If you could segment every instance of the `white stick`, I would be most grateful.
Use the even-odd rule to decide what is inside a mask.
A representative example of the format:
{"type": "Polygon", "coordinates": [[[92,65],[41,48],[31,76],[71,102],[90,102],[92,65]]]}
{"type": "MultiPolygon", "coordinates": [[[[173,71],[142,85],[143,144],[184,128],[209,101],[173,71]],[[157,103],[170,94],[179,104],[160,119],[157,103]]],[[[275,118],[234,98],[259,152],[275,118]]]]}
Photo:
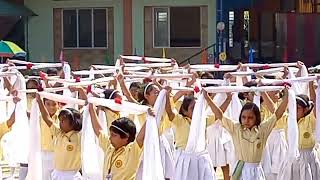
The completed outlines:
{"type": "Polygon", "coordinates": [[[83,100],[74,98],[61,95],[51,93],[43,92],[39,92],[39,93],[41,97],[46,97],[44,98],[59,102],[70,104],[72,104],[85,105],[85,101],[83,100]]]}
{"type": "Polygon", "coordinates": [[[163,58],[146,57],[132,56],[121,56],[123,55],[119,56],[124,59],[138,61],[143,61],[143,57],[145,61],[154,62],[171,62],[171,59],[163,58]]]}

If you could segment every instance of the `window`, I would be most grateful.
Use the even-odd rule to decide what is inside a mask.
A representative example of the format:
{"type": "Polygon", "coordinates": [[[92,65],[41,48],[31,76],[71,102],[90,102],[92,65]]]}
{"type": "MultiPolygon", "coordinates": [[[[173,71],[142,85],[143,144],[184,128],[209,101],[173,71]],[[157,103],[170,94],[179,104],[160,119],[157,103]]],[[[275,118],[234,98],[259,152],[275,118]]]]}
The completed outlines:
{"type": "Polygon", "coordinates": [[[99,47],[103,48],[107,47],[107,13],[106,9],[68,9],[63,11],[63,47],[66,48],[99,48],[99,47]]]}
{"type": "Polygon", "coordinates": [[[249,35],[250,27],[250,15],[249,11],[244,11],[243,14],[244,26],[243,24],[244,34],[244,47],[247,47],[245,48],[249,47],[249,43],[250,33],[249,35]]]}
{"type": "Polygon", "coordinates": [[[169,8],[154,8],[153,15],[154,25],[154,29],[153,33],[154,37],[153,42],[154,40],[154,47],[201,47],[201,34],[200,21],[201,23],[200,14],[200,7],[171,7],[169,8]]]}

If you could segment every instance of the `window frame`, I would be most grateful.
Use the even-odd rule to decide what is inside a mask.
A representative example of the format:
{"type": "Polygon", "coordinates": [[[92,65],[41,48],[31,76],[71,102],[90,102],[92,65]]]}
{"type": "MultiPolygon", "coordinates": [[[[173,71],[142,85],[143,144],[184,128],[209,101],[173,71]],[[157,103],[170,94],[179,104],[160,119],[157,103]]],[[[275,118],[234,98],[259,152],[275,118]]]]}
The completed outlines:
{"type": "Polygon", "coordinates": [[[175,49],[175,48],[179,49],[183,48],[187,49],[200,48],[202,47],[202,23],[202,10],[201,6],[155,6],[153,7],[152,8],[152,42],[153,48],[157,49],[162,48],[168,48],[175,49]],[[200,9],[200,25],[199,23],[200,29],[200,46],[186,47],[171,47],[171,40],[170,42],[171,36],[171,30],[170,32],[171,24],[170,18],[171,12],[171,7],[186,8],[191,7],[195,7],[200,9]],[[168,11],[168,46],[155,46],[155,17],[155,10],[158,9],[165,9],[165,7],[168,11]]]}
{"type": "Polygon", "coordinates": [[[62,40],[61,45],[62,49],[71,49],[69,50],[78,49],[108,49],[109,45],[108,32],[109,25],[108,20],[108,8],[106,7],[104,8],[63,8],[61,11],[61,38],[62,40]],[[75,10],[76,12],[76,30],[77,38],[76,42],[77,46],[75,47],[65,47],[64,44],[64,11],[67,10],[75,10]],[[79,47],[79,10],[90,10],[91,12],[91,47],[79,47]],[[105,10],[106,14],[106,46],[104,47],[95,47],[94,44],[94,10],[105,10]]]}

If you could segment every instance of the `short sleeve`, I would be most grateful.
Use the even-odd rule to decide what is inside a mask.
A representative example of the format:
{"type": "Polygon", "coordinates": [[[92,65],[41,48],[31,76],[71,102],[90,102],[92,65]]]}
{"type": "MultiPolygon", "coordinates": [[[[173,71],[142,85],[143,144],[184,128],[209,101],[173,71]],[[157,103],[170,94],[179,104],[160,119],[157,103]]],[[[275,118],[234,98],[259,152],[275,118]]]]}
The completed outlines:
{"type": "Polygon", "coordinates": [[[266,120],[262,122],[260,126],[260,130],[265,136],[265,137],[269,136],[269,135],[274,127],[275,127],[277,120],[277,118],[275,114],[273,115],[266,120]]]}
{"type": "Polygon", "coordinates": [[[56,136],[61,133],[61,130],[57,124],[53,123],[52,124],[50,128],[51,134],[54,136],[56,136]]]}
{"type": "Polygon", "coordinates": [[[223,127],[227,129],[227,132],[228,130],[230,134],[231,132],[231,134],[235,132],[236,123],[237,125],[238,123],[225,116],[223,116],[222,121],[221,119],[223,127]]]}
{"type": "Polygon", "coordinates": [[[207,127],[211,125],[216,121],[214,113],[213,115],[209,115],[207,118],[206,127],[207,125],[207,127]]]}
{"type": "Polygon", "coordinates": [[[182,120],[185,118],[180,114],[176,114],[173,120],[172,121],[173,125],[176,126],[180,126],[182,122],[182,120]]]}
{"type": "Polygon", "coordinates": [[[106,151],[110,144],[109,135],[104,131],[100,131],[99,140],[99,146],[104,150],[102,151],[106,151]]]}
{"type": "Polygon", "coordinates": [[[6,133],[10,131],[12,129],[10,128],[9,128],[6,121],[0,124],[0,138],[6,133]]]}

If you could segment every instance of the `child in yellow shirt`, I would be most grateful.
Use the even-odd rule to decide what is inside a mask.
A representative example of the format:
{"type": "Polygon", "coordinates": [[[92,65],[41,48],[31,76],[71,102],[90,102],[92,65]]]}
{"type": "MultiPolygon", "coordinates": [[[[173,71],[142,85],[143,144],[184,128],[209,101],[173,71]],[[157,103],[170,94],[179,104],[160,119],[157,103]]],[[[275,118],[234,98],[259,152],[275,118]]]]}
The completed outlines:
{"type": "Polygon", "coordinates": [[[278,119],[280,119],[287,108],[288,101],[287,94],[289,90],[285,89],[285,94],[284,99],[272,117],[268,120],[262,122],[259,108],[253,103],[246,103],[243,107],[241,111],[238,123],[223,116],[223,111],[218,107],[215,104],[206,92],[204,92],[205,97],[216,118],[217,119],[221,120],[223,126],[228,130],[232,137],[236,152],[236,157],[238,161],[236,168],[233,174],[233,179],[238,179],[242,180],[251,179],[266,179],[262,168],[260,164],[262,153],[266,143],[268,137],[276,123],[278,119]]]}
{"type": "Polygon", "coordinates": [[[59,120],[59,125],[55,124],[53,120],[38,93],[36,96],[39,106],[42,117],[45,122],[49,127],[51,132],[55,139],[55,143],[53,147],[54,153],[54,168],[53,172],[51,176],[52,180],[67,180],[82,179],[79,171],[81,167],[81,159],[80,155],[81,149],[81,137],[80,133],[82,126],[82,117],[80,113],[76,110],[72,108],[67,108],[61,110],[58,116],[59,120]]]}
{"type": "Polygon", "coordinates": [[[140,156],[142,152],[143,143],[145,134],[145,123],[138,134],[136,138],[136,129],[135,125],[132,120],[124,117],[116,120],[111,123],[110,129],[110,136],[105,132],[99,122],[97,114],[95,108],[93,104],[89,104],[89,111],[91,118],[93,128],[96,135],[99,139],[99,143],[104,152],[105,156],[105,161],[103,170],[104,174],[103,179],[112,180],[134,180],[136,177],[136,172],[140,163],[140,156]]]}
{"type": "MultiPolygon", "coordinates": [[[[42,162],[42,179],[52,180],[51,179],[51,174],[53,171],[54,164],[53,161],[53,154],[54,156],[53,150],[54,140],[49,127],[41,117],[40,125],[41,137],[42,162]]],[[[58,124],[59,122],[58,115],[59,106],[58,102],[57,102],[44,98],[43,101],[46,108],[47,109],[50,116],[53,121],[53,123],[58,124]]]]}

